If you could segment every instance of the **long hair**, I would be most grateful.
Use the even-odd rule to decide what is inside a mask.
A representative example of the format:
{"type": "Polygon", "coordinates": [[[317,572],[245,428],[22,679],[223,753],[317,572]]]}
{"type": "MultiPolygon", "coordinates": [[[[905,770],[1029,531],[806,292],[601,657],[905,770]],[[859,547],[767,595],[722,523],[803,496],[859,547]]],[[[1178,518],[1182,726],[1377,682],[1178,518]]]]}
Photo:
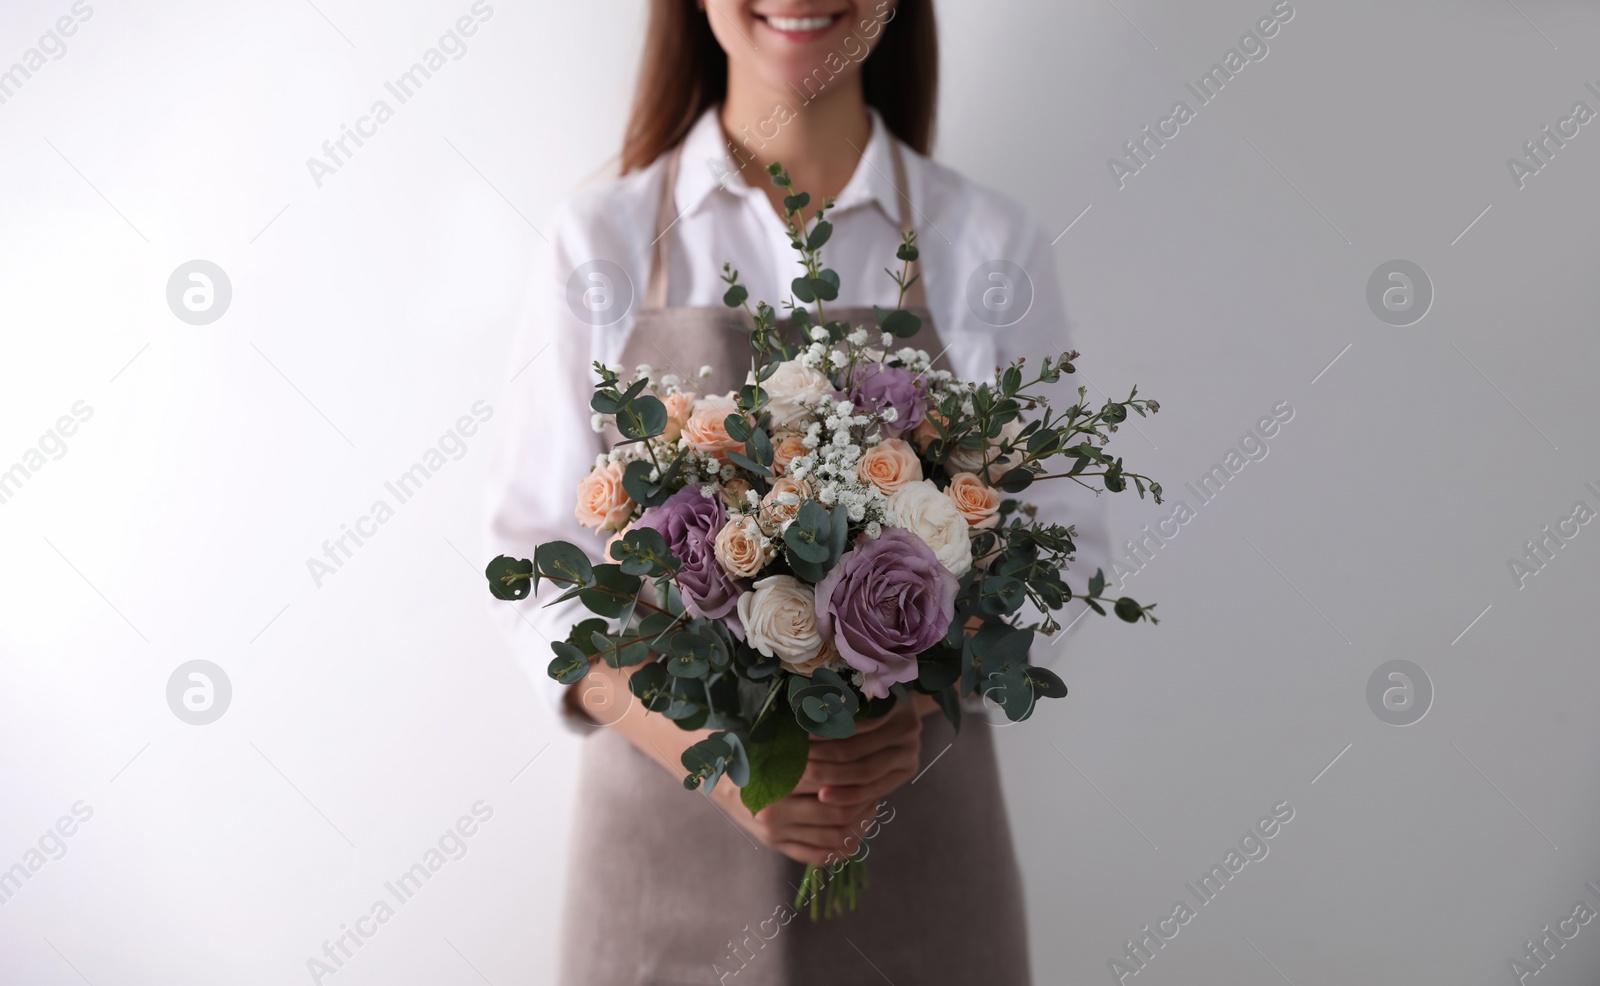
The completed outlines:
{"type": "MultiPolygon", "coordinates": [[[[698,9],[695,0],[651,0],[651,9],[637,87],[620,157],[623,175],[645,167],[681,141],[705,109],[721,104],[726,94],[728,59],[711,31],[707,13],[698,9]]],[[[866,103],[876,109],[891,132],[918,152],[927,155],[932,147],[936,110],[938,71],[937,38],[932,0],[900,0],[877,46],[860,67],[866,103]]]]}

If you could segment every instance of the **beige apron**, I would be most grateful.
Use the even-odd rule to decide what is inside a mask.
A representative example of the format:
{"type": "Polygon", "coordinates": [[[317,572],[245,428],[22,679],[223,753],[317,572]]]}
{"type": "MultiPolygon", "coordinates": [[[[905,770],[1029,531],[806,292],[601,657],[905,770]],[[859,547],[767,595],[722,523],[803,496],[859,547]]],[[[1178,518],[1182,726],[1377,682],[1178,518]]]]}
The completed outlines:
{"type": "MultiPolygon", "coordinates": [[[[858,911],[815,924],[791,907],[804,867],[757,842],[707,798],[690,792],[617,733],[600,728],[585,744],[570,857],[559,982],[564,986],[616,986],[686,984],[880,986],[886,979],[901,986],[1012,986],[1029,983],[1025,917],[1020,879],[999,785],[992,736],[981,714],[968,714],[958,738],[942,715],[924,719],[921,776],[891,795],[867,857],[871,881],[858,911]]],[[[723,393],[741,386],[751,363],[748,336],[734,328],[740,315],[724,307],[665,307],[678,152],[674,150],[665,170],[652,267],[644,301],[618,363],[671,369],[687,379],[708,364],[713,375],[696,383],[708,393],[723,393]]],[[[911,344],[937,354],[943,352],[919,282],[908,291],[907,304],[923,321],[911,344]]],[[[902,228],[911,229],[901,149],[890,139],[902,228]]],[[[826,317],[872,326],[870,309],[834,307],[826,317]]]]}

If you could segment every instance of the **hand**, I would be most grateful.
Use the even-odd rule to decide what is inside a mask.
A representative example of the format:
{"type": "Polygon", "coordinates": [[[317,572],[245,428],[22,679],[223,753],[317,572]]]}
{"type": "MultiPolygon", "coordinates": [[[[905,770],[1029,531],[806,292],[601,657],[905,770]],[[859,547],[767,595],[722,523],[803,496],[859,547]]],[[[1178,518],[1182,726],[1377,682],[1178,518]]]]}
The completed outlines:
{"type": "Polygon", "coordinates": [[[791,794],[753,817],[740,801],[736,786],[720,783],[712,796],[736,822],[766,845],[800,862],[821,866],[854,852],[877,812],[882,799],[915,776],[920,766],[921,716],[935,705],[930,702],[900,702],[886,716],[858,722],[854,736],[840,740],[812,738],[806,772],[791,794]]]}
{"type": "Polygon", "coordinates": [[[724,779],[710,796],[739,825],[763,844],[801,863],[823,866],[853,854],[871,828],[878,806],[876,802],[859,805],[824,804],[813,794],[792,793],[753,816],[740,800],[738,788],[724,779]]]}
{"type": "Polygon", "coordinates": [[[796,788],[796,793],[815,793],[824,804],[854,805],[878,802],[915,776],[920,766],[922,710],[917,703],[900,701],[887,715],[857,722],[855,734],[846,739],[812,738],[806,771],[796,788]]]}

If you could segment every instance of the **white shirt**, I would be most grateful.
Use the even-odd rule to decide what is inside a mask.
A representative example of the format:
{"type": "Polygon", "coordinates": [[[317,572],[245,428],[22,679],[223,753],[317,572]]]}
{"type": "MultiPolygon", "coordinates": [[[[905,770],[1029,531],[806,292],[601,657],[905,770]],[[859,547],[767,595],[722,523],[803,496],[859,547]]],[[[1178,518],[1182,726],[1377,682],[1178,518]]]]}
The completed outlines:
{"type": "MultiPolygon", "coordinates": [[[[488,551],[531,559],[537,543],[567,540],[599,559],[605,539],[576,524],[575,487],[604,449],[591,425],[592,361],[616,365],[647,285],[665,164],[663,158],[644,169],[573,196],[558,210],[548,245],[536,260],[513,359],[501,435],[490,470],[493,502],[488,551]],[[630,310],[611,325],[593,326],[568,307],[568,283],[579,266],[593,260],[610,260],[626,273],[632,298],[630,310]]],[[[1052,251],[1042,232],[1017,204],[902,146],[926,296],[952,372],[967,379],[991,379],[996,366],[1024,356],[1031,362],[1072,349],[1052,251]],[[1024,270],[1033,295],[1025,316],[1003,328],[991,323],[1015,319],[1022,294],[1012,294],[1010,311],[980,319],[983,296],[1004,283],[979,275],[969,304],[969,282],[981,264],[1007,260],[1024,270]]],[[[710,109],[686,136],[674,194],[678,218],[672,226],[667,306],[721,306],[723,262],[736,267],[753,303],[764,299],[778,309],[799,269],[784,226],[761,189],[745,182],[769,180],[755,164],[742,179],[728,158],[718,115],[710,109]]],[[[894,307],[898,289],[883,268],[898,269],[899,209],[886,127],[873,111],[871,135],[858,166],[828,215],[835,231],[823,251],[824,264],[840,273],[839,305],[894,307]]],[[[551,641],[564,640],[571,626],[588,615],[575,601],[543,609],[560,591],[543,583],[537,600],[491,601],[491,611],[510,639],[515,658],[559,712],[563,687],[547,677],[551,641]]],[[[1111,569],[1102,499],[1068,480],[1051,480],[1032,486],[1022,498],[1039,506],[1041,519],[1077,525],[1078,560],[1069,571],[1068,584],[1081,591],[1097,566],[1111,569]]],[[[1077,383],[1068,375],[1057,388],[1061,408],[1074,402],[1077,383]]],[[[574,717],[557,715],[571,729],[590,731],[574,717]]],[[[1064,623],[1083,607],[1070,602],[1064,623]]]]}

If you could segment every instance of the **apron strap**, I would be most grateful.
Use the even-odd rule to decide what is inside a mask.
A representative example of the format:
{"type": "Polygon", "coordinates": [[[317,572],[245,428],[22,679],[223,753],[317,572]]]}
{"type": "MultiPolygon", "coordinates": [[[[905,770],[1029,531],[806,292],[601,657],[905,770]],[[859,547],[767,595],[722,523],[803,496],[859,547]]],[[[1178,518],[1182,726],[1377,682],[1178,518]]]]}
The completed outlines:
{"type": "Polygon", "coordinates": [[[659,204],[656,225],[656,237],[653,242],[651,267],[642,309],[660,309],[666,307],[667,293],[667,277],[670,260],[670,238],[666,235],[677,218],[675,210],[675,191],[682,146],[681,141],[670,153],[665,167],[663,188],[659,204]]]}
{"type": "MultiPolygon", "coordinates": [[[[665,166],[662,191],[655,225],[656,236],[652,246],[651,266],[642,309],[660,309],[666,307],[668,270],[670,262],[670,239],[667,233],[677,220],[675,190],[682,149],[681,142],[670,153],[665,166]]],[[[902,230],[913,231],[915,226],[907,176],[899,140],[890,133],[885,132],[884,137],[889,143],[894,179],[893,183],[899,202],[899,225],[902,230]]],[[[907,292],[905,303],[908,308],[927,309],[926,292],[919,276],[907,292]]],[[[908,276],[916,276],[920,273],[921,261],[909,264],[908,276]]]]}
{"type": "MultiPolygon", "coordinates": [[[[894,174],[894,182],[899,202],[899,220],[902,230],[915,231],[915,225],[911,214],[913,210],[900,142],[892,133],[885,133],[889,144],[894,174]]],[[[928,309],[923,281],[919,277],[906,293],[905,306],[914,309],[928,309]]],[[[917,276],[920,272],[921,260],[909,264],[907,276],[917,276]]]]}

